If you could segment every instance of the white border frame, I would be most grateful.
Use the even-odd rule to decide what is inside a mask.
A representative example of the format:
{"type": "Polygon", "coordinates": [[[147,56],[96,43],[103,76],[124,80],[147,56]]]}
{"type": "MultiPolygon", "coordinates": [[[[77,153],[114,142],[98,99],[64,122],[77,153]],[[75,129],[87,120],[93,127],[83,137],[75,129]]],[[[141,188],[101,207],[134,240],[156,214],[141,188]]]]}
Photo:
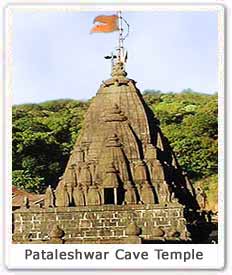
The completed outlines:
{"type": "MultiPolygon", "coordinates": [[[[12,10],[15,9],[25,12],[61,12],[102,11],[112,10],[133,11],[181,11],[185,12],[190,11],[215,11],[218,15],[218,81],[219,85],[218,98],[219,111],[218,116],[219,123],[218,170],[218,207],[219,211],[218,230],[218,244],[213,247],[210,243],[210,252],[207,245],[196,245],[203,247],[201,248],[211,255],[209,259],[212,264],[197,266],[183,266],[179,263],[173,266],[169,264],[169,268],[155,265],[146,267],[143,264],[139,267],[135,262],[131,267],[127,264],[122,268],[143,268],[141,269],[152,268],[160,268],[165,269],[180,268],[201,268],[214,269],[223,268],[224,264],[224,207],[225,203],[224,198],[224,89],[225,85],[224,50],[224,22],[225,18],[224,13],[225,11],[223,6],[218,4],[148,4],[137,3],[135,4],[130,3],[126,4],[102,4],[98,3],[94,4],[86,4],[82,3],[78,4],[33,4],[9,4],[5,9],[5,54],[5,84],[4,88],[5,92],[4,97],[4,120],[6,124],[5,139],[5,150],[4,154],[5,158],[4,175],[5,182],[11,182],[11,165],[12,161],[11,150],[12,152],[11,143],[12,138],[11,131],[12,124],[11,119],[12,93],[12,66],[13,62],[12,43],[12,29],[13,21],[12,10]],[[211,251],[215,250],[212,256],[211,251]],[[216,261],[220,258],[220,261],[216,261]]],[[[7,194],[4,199],[5,206],[5,236],[8,236],[6,243],[5,241],[6,260],[8,268],[32,268],[31,266],[23,264],[19,256],[26,245],[18,245],[12,244],[11,223],[11,185],[4,184],[4,194],[7,194]],[[14,258],[16,263],[12,262],[10,258],[14,258]]],[[[58,265],[51,267],[51,265],[35,264],[33,268],[60,268],[58,265]]],[[[81,268],[90,269],[89,264],[86,266],[72,266],[68,263],[67,268],[81,268]]],[[[91,269],[100,268],[112,269],[112,267],[99,265],[91,267],[91,269]]],[[[116,245],[106,245],[112,249],[116,249],[116,245]]],[[[94,245],[98,251],[102,245],[94,245]]],[[[41,245],[32,245],[36,246],[41,250],[41,245]]],[[[140,250],[144,250],[145,246],[143,244],[140,250]]],[[[181,245],[185,250],[187,245],[181,245]]],[[[134,248],[141,245],[133,245],[134,248]]],[[[61,245],[62,251],[65,246],[61,245]]],[[[54,245],[48,245],[49,248],[54,245]]],[[[89,245],[80,245],[82,247],[89,245]]]]}

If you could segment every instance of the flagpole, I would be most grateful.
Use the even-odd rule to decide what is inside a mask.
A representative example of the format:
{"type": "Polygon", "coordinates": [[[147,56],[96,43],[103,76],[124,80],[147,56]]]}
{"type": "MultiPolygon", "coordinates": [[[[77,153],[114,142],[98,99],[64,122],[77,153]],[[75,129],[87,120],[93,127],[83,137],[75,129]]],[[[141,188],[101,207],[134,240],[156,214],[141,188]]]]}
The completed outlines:
{"type": "Polygon", "coordinates": [[[120,11],[118,11],[119,25],[119,34],[118,49],[118,62],[121,62],[122,61],[123,47],[123,35],[122,20],[122,12],[120,11]]]}

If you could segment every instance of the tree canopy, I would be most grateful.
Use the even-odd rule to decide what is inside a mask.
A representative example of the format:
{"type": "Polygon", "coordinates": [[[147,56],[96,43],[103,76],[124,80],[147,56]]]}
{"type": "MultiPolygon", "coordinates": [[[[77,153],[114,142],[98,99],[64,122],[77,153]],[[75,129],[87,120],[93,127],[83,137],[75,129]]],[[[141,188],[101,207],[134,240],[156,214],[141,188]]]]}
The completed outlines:
{"type": "MultiPolygon", "coordinates": [[[[13,125],[12,129],[13,161],[13,184],[28,191],[41,192],[50,184],[54,187],[58,180],[63,173],[71,150],[82,126],[84,116],[91,100],[87,101],[81,101],[68,99],[43,102],[39,104],[25,104],[13,106],[13,125]]],[[[192,180],[201,180],[207,177],[212,177],[217,174],[218,131],[217,122],[218,107],[217,100],[217,94],[209,95],[196,93],[189,89],[179,93],[162,93],[161,91],[149,90],[144,91],[143,97],[153,111],[160,122],[160,126],[164,134],[168,139],[175,153],[180,164],[192,180]]]]}

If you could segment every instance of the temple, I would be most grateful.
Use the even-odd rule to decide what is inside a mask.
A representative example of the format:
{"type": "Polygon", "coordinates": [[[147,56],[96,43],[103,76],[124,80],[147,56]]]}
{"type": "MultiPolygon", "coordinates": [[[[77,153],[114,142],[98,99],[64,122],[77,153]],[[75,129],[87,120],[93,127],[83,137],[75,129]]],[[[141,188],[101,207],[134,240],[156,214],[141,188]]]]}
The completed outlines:
{"type": "Polygon", "coordinates": [[[186,242],[191,241],[194,234],[194,221],[199,220],[197,212],[199,208],[194,190],[186,175],[182,170],[167,140],[160,129],[158,120],[145,102],[133,79],[128,78],[125,69],[125,64],[119,52],[117,59],[112,61],[112,67],[111,78],[102,82],[98,91],[92,100],[84,120],[83,126],[74,146],[63,174],[60,178],[54,191],[49,185],[44,196],[43,203],[34,205],[26,199],[21,208],[14,211],[13,216],[13,242],[18,243],[142,243],[167,242],[186,242]]]}
{"type": "Polygon", "coordinates": [[[179,201],[182,204],[193,208],[197,207],[194,197],[194,190],[183,174],[171,149],[157,124],[157,120],[144,101],[140,92],[136,87],[136,82],[126,77],[123,63],[117,61],[112,70],[112,77],[102,83],[86,114],[83,127],[74,147],[63,175],[60,180],[55,192],[56,199],[55,203],[57,207],[66,206],[114,205],[147,204],[165,204],[179,201]]]}

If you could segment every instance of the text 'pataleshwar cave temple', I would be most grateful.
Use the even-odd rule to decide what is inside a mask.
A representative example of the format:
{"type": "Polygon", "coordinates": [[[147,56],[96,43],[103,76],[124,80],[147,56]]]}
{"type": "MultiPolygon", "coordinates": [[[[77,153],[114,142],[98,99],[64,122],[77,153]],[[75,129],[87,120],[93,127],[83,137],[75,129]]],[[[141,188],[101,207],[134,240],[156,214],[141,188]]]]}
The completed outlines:
{"type": "Polygon", "coordinates": [[[199,207],[195,199],[195,193],[186,176],[182,171],[166,139],[163,135],[152,112],[146,104],[134,80],[127,78],[123,62],[117,60],[112,67],[112,77],[102,83],[86,114],[83,126],[72,151],[63,175],[54,192],[49,186],[44,197],[43,206],[29,205],[26,200],[22,207],[13,212],[13,243],[148,243],[168,241],[186,242],[192,239],[188,226],[188,216],[193,217],[199,207]]]}

